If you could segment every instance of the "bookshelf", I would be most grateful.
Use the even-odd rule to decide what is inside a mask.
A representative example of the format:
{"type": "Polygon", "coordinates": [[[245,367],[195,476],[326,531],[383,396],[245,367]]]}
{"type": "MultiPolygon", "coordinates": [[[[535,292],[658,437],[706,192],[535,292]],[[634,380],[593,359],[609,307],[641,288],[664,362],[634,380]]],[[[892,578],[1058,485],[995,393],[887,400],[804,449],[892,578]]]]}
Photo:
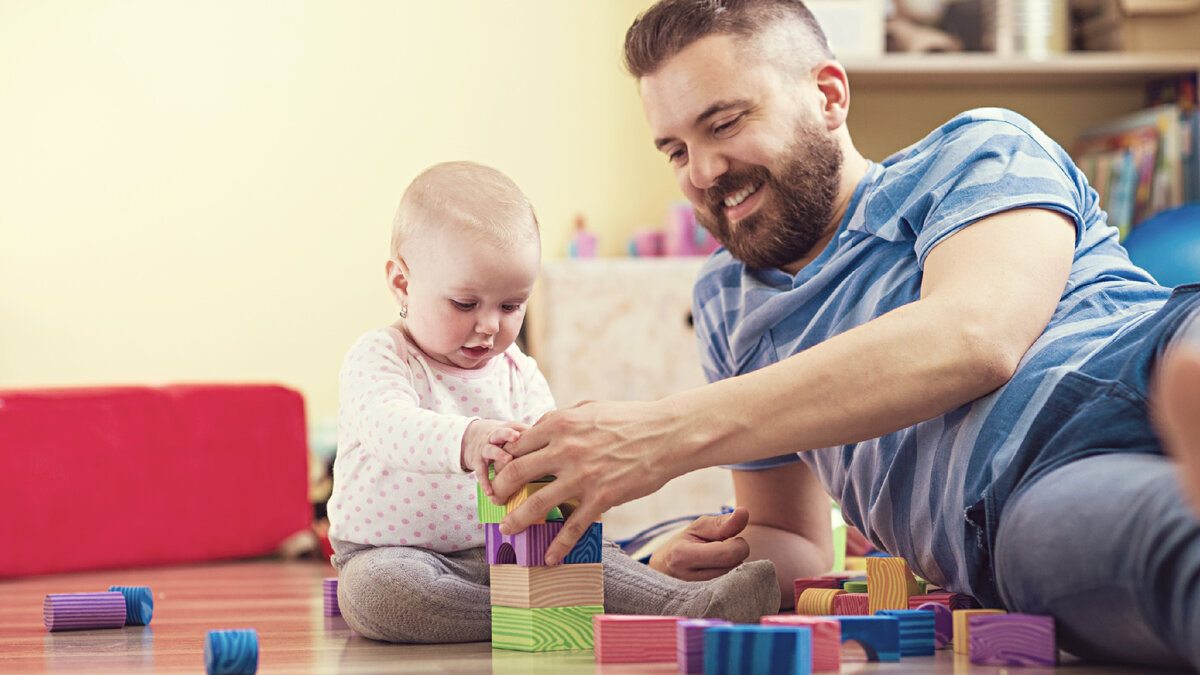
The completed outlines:
{"type": "Polygon", "coordinates": [[[850,128],[861,153],[877,161],[919,139],[941,123],[965,109],[984,106],[1008,107],[1027,116],[1063,145],[1069,147],[1084,129],[1145,106],[1145,84],[1163,77],[1200,72],[1200,50],[1184,52],[1071,52],[1042,59],[1006,58],[987,53],[929,54],[888,54],[877,59],[845,61],[851,84],[850,128]]]}

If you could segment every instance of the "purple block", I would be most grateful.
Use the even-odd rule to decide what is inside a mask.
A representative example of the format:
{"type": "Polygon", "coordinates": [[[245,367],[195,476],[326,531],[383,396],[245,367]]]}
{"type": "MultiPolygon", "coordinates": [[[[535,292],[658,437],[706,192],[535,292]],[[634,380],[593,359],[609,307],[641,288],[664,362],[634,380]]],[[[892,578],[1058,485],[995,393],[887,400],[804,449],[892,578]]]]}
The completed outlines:
{"type": "Polygon", "coordinates": [[[504,535],[500,532],[498,523],[485,523],[487,560],[488,565],[515,564],[519,566],[545,566],[544,558],[546,550],[563,526],[563,522],[548,522],[532,525],[522,532],[511,535],[504,535]]]}
{"type": "Polygon", "coordinates": [[[946,606],[937,602],[926,602],[915,609],[934,612],[935,638],[935,649],[942,649],[953,642],[953,612],[946,606]]]}
{"type": "Polygon", "coordinates": [[[971,663],[981,665],[1008,666],[1031,666],[1054,667],[1057,662],[1057,651],[1054,625],[1052,617],[1011,613],[1005,614],[972,616],[968,618],[969,632],[969,657],[971,663]]]}
{"type": "Polygon", "coordinates": [[[337,577],[323,579],[323,594],[324,616],[340,616],[341,614],[337,595],[338,581],[337,577]]]}
{"type": "Polygon", "coordinates": [[[126,600],[122,592],[107,592],[76,593],[68,594],[46,594],[44,602],[44,622],[48,631],[112,628],[122,628],[126,622],[126,600]]]}
{"type": "Polygon", "coordinates": [[[708,628],[716,626],[732,626],[731,622],[720,619],[702,619],[679,620],[676,624],[677,648],[676,647],[678,671],[686,673],[704,673],[704,633],[708,628]]]}

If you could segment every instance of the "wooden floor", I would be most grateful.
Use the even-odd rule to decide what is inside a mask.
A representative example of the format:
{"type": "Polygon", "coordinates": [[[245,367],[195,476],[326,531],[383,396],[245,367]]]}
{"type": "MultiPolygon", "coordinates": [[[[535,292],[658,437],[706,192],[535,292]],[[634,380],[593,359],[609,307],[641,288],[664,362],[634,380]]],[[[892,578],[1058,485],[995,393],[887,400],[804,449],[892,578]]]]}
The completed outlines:
{"type": "MultiPolygon", "coordinates": [[[[255,628],[259,636],[259,673],[493,673],[497,674],[676,673],[675,664],[595,666],[591,650],[532,654],[491,649],[488,643],[457,645],[396,645],[372,641],[353,634],[341,618],[323,616],[321,579],[336,574],[328,564],[310,561],[259,560],[230,563],[50,576],[0,581],[0,673],[81,672],[93,673],[204,672],[203,641],[209,629],[255,628]],[[46,593],[102,591],[113,585],[150,586],[155,597],[151,625],[108,630],[46,632],[41,611],[46,593]]],[[[944,649],[934,657],[908,658],[893,664],[845,662],[842,673],[938,673],[968,675],[1005,672],[999,668],[974,666],[944,649]]],[[[1007,669],[1013,675],[1032,675],[1051,672],[1131,674],[1145,671],[1073,663],[1054,669],[1007,669]]]]}

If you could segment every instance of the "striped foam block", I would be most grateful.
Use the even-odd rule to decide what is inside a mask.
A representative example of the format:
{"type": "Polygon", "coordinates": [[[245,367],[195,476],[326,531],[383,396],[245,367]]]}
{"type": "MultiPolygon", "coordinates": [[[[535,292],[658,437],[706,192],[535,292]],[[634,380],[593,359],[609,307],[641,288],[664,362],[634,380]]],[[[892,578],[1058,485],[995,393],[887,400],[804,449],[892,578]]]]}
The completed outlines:
{"type": "Polygon", "coordinates": [[[588,649],[593,646],[592,620],[596,616],[603,616],[603,605],[589,606],[526,608],[492,606],[491,611],[492,648],[534,652],[547,651],[588,649]]]}
{"type": "Polygon", "coordinates": [[[993,614],[1005,614],[1005,610],[989,609],[963,609],[952,611],[953,625],[953,649],[955,653],[969,654],[969,617],[993,614]]]}
{"type": "Polygon", "coordinates": [[[114,591],[61,594],[46,594],[43,607],[44,621],[47,630],[53,631],[110,628],[121,628],[126,624],[127,614],[126,599],[122,593],[114,591]]]}
{"type": "Polygon", "coordinates": [[[1057,652],[1054,623],[1052,617],[1012,613],[997,615],[976,615],[968,617],[969,629],[969,658],[972,664],[1000,666],[1035,667],[1053,667],[1057,665],[1057,652]]]}
{"type": "Polygon", "coordinates": [[[124,596],[126,604],[126,625],[148,625],[152,619],[153,611],[153,593],[149,587],[141,586],[111,586],[108,590],[112,592],[120,592],[124,596]]]}
{"type": "Polygon", "coordinates": [[[933,655],[935,650],[935,616],[933,612],[916,610],[880,610],[877,614],[883,616],[892,616],[900,621],[900,651],[902,657],[911,656],[926,656],[933,655]]]}
{"type": "Polygon", "coordinates": [[[255,675],[258,663],[258,637],[255,629],[232,629],[230,630],[212,630],[207,633],[204,646],[204,658],[207,675],[255,675]]]}
{"type": "Polygon", "coordinates": [[[704,633],[710,627],[734,625],[730,622],[722,619],[701,618],[681,620],[676,623],[676,657],[678,671],[686,673],[704,673],[704,633]]]}
{"type": "Polygon", "coordinates": [[[868,615],[882,609],[909,609],[909,596],[920,594],[920,589],[905,560],[897,557],[868,557],[866,561],[869,595],[870,600],[868,615]]]}
{"type": "Polygon", "coordinates": [[[595,663],[647,663],[676,661],[676,623],[686,617],[607,614],[593,616],[595,663]]]}
{"type": "Polygon", "coordinates": [[[341,616],[340,607],[338,603],[338,577],[323,578],[323,611],[325,616],[341,616]]]}
{"type": "Polygon", "coordinates": [[[491,604],[508,607],[531,608],[560,607],[604,604],[604,579],[602,563],[590,563],[550,566],[526,567],[514,565],[494,565],[490,567],[491,604]]]}
{"type": "Polygon", "coordinates": [[[812,629],[806,626],[760,625],[735,625],[708,629],[704,635],[705,644],[704,659],[706,675],[743,675],[751,673],[768,675],[809,675],[813,672],[812,653],[812,629]]]}
{"type": "Polygon", "coordinates": [[[845,594],[845,590],[837,589],[807,588],[801,594],[796,604],[796,613],[801,614],[822,616],[834,614],[834,600],[837,596],[845,594]]]}
{"type": "Polygon", "coordinates": [[[510,535],[500,533],[499,524],[493,523],[485,524],[487,559],[489,565],[515,564],[523,566],[545,566],[544,556],[547,548],[563,527],[563,522],[551,522],[532,525],[523,531],[510,535]]]}
{"type": "Polygon", "coordinates": [[[765,625],[781,625],[808,626],[812,631],[812,659],[814,672],[839,672],[841,668],[841,624],[837,619],[789,614],[763,616],[759,622],[765,625]]]}

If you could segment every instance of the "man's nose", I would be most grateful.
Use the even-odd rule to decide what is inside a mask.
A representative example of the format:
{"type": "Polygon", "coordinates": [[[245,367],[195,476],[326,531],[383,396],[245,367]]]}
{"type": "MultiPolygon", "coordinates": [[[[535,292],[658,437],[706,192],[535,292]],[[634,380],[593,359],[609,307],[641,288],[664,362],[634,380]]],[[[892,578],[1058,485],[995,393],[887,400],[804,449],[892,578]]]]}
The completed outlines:
{"type": "Polygon", "coordinates": [[[693,151],[689,156],[689,179],[695,189],[706,190],[712,187],[718,178],[728,170],[728,162],[719,152],[693,151]]]}

